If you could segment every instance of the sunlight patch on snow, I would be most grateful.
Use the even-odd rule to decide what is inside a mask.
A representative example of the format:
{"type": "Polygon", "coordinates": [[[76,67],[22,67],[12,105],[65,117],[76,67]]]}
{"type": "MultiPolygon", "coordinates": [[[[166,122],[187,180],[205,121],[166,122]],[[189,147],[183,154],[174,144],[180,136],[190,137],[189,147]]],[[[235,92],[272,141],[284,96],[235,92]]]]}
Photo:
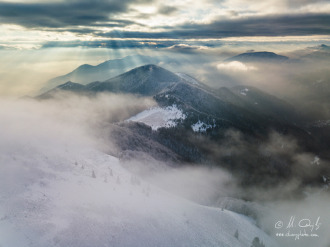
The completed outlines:
{"type": "Polygon", "coordinates": [[[177,126],[176,125],[179,120],[183,120],[187,117],[186,116],[176,105],[172,105],[165,108],[157,107],[151,108],[140,113],[128,119],[127,121],[141,122],[149,126],[154,130],[156,130],[163,127],[168,128],[177,126]]]}

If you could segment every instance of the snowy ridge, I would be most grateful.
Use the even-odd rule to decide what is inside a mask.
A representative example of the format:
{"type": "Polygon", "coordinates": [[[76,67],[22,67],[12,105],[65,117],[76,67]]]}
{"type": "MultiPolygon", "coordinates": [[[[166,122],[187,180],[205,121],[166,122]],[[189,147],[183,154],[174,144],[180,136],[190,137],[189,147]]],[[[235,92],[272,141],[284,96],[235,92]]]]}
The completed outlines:
{"type": "Polygon", "coordinates": [[[190,76],[184,73],[174,73],[177,75],[188,82],[192,83],[190,84],[198,85],[200,84],[197,80],[190,76]]]}
{"type": "Polygon", "coordinates": [[[140,122],[144,123],[149,126],[154,130],[156,130],[163,127],[167,128],[174,127],[176,126],[178,121],[183,120],[187,117],[186,116],[176,105],[172,105],[165,108],[158,107],[154,107],[144,111],[128,119],[127,121],[131,121],[140,122]]]}

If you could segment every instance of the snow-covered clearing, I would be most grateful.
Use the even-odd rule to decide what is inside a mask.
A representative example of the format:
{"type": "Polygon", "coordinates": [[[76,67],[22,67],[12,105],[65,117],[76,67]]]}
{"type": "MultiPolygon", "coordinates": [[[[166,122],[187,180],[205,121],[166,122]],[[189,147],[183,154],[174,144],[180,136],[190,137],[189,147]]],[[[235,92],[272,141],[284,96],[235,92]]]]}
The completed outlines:
{"type": "Polygon", "coordinates": [[[177,122],[177,121],[184,120],[186,117],[184,113],[175,105],[174,105],[163,108],[159,107],[157,107],[151,108],[140,113],[128,119],[127,121],[131,121],[140,122],[144,123],[149,126],[154,130],[156,130],[162,127],[163,127],[167,128],[176,126],[177,122]]]}

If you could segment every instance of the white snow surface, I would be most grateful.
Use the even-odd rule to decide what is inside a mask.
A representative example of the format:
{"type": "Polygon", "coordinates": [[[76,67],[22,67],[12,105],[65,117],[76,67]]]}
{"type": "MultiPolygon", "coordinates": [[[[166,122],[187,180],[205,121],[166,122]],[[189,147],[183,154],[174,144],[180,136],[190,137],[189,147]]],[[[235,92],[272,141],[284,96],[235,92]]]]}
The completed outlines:
{"type": "Polygon", "coordinates": [[[207,129],[212,128],[216,126],[215,124],[211,125],[212,124],[207,124],[199,120],[198,121],[198,122],[192,125],[191,124],[191,128],[192,128],[194,132],[206,132],[207,129]]]}
{"type": "Polygon", "coordinates": [[[249,246],[255,236],[259,236],[267,246],[276,246],[268,236],[255,226],[249,218],[229,211],[199,205],[167,193],[143,181],[139,184],[131,183],[134,176],[122,167],[117,159],[113,157],[94,150],[83,150],[71,155],[33,152],[19,153],[7,155],[1,153],[0,182],[1,186],[0,197],[0,246],[13,247],[38,246],[69,246],[73,247],[102,246],[147,246],[249,246]],[[233,237],[237,228],[239,233],[239,241],[233,237]],[[95,178],[91,175],[95,172],[95,178]]]}
{"type": "Polygon", "coordinates": [[[240,93],[241,94],[245,96],[248,94],[246,93],[250,90],[248,88],[244,88],[246,89],[241,90],[240,93]]]}
{"type": "Polygon", "coordinates": [[[320,158],[317,156],[315,156],[313,161],[310,163],[313,165],[320,165],[320,158]]]}
{"type": "Polygon", "coordinates": [[[172,105],[164,108],[158,107],[154,107],[146,110],[128,119],[127,121],[131,121],[140,122],[144,123],[149,126],[154,130],[156,130],[162,127],[169,128],[169,127],[173,127],[177,125],[177,121],[181,120],[185,120],[186,116],[176,105],[172,105]]]}
{"type": "Polygon", "coordinates": [[[97,150],[98,145],[92,141],[80,124],[65,122],[61,111],[50,111],[50,105],[44,108],[39,103],[19,104],[15,102],[0,108],[0,125],[3,131],[0,132],[0,247],[7,247],[124,247],[185,246],[189,247],[200,246],[249,247],[254,237],[258,236],[268,247],[276,246],[272,239],[257,227],[250,218],[225,210],[203,206],[165,191],[136,176],[121,166],[120,160],[97,150]],[[239,233],[238,241],[233,235],[237,229],[239,233]]]}
{"type": "Polygon", "coordinates": [[[12,143],[0,150],[0,246],[9,247],[42,247],[46,246],[73,247],[107,246],[118,247],[132,246],[136,247],[171,246],[249,246],[256,235],[265,242],[267,247],[276,246],[269,237],[254,225],[253,221],[246,217],[229,211],[199,205],[168,193],[140,179],[139,183],[134,182],[136,177],[121,166],[118,159],[87,147],[81,147],[77,149],[65,145],[61,148],[54,149],[37,146],[34,142],[25,142],[19,143],[12,143]],[[233,237],[237,228],[239,233],[239,241],[233,237]]]}

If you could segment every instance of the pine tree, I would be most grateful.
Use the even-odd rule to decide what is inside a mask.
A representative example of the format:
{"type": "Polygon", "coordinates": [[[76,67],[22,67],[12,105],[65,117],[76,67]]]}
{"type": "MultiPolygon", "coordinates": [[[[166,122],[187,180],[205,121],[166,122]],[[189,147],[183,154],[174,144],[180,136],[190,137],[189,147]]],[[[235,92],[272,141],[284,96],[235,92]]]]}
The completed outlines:
{"type": "Polygon", "coordinates": [[[255,237],[252,242],[252,243],[251,247],[265,247],[265,245],[263,244],[264,243],[259,241],[261,240],[257,237],[255,237]]]}
{"type": "Polygon", "coordinates": [[[234,236],[237,240],[239,237],[238,229],[237,231],[236,229],[234,236]]]}
{"type": "Polygon", "coordinates": [[[92,177],[95,178],[96,178],[96,176],[94,170],[92,172],[92,177]]]}

